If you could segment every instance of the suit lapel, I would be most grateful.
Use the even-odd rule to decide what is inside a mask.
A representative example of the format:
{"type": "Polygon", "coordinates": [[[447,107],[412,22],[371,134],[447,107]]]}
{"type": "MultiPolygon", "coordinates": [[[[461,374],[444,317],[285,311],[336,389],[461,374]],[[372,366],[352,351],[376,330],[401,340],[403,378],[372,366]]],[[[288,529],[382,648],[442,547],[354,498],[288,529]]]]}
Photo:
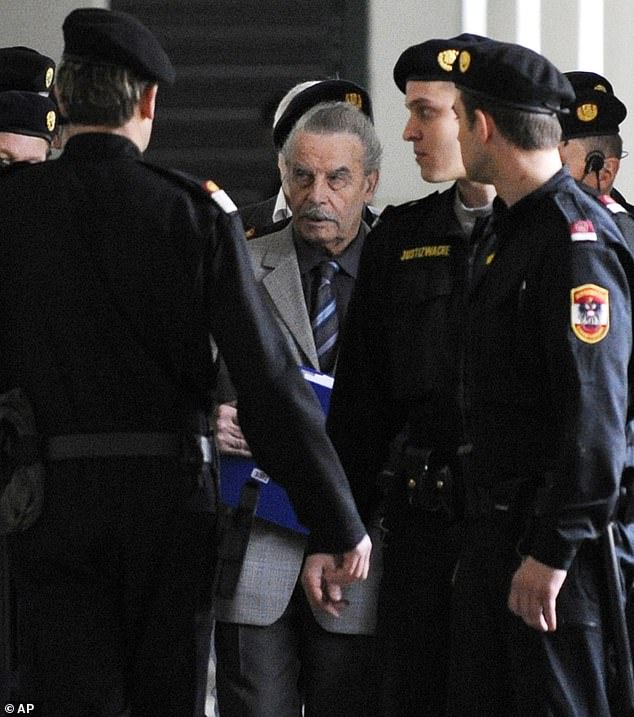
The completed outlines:
{"type": "Polygon", "coordinates": [[[267,243],[261,263],[262,269],[266,271],[262,279],[262,283],[274,304],[282,321],[310,363],[311,367],[319,369],[318,360],[302,287],[297,258],[292,239],[291,226],[262,240],[267,243]]]}

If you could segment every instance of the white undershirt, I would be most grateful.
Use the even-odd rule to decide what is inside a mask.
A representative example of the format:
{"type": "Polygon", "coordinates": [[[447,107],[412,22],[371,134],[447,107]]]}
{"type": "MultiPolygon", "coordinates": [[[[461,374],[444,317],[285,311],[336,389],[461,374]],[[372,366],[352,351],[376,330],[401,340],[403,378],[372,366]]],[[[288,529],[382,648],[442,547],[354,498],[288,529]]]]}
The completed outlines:
{"type": "Polygon", "coordinates": [[[492,202],[480,207],[466,207],[461,201],[458,190],[456,191],[454,201],[454,211],[460,225],[466,237],[470,237],[474,227],[477,218],[490,215],[492,211],[492,202]]]}

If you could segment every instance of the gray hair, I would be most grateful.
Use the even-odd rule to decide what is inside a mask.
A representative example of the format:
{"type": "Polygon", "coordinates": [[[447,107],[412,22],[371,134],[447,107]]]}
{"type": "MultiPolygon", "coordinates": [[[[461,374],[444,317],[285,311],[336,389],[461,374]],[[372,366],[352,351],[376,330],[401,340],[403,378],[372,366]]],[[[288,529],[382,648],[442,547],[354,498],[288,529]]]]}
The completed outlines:
{"type": "Polygon", "coordinates": [[[55,83],[57,95],[66,119],[73,124],[102,125],[117,127],[122,126],[131,118],[144,90],[152,83],[139,78],[130,70],[120,66],[95,64],[70,60],[64,57],[57,69],[55,83]]]}
{"type": "Polygon", "coordinates": [[[584,149],[588,153],[595,151],[601,152],[607,157],[614,157],[621,160],[623,153],[623,141],[619,133],[610,135],[600,135],[573,137],[569,139],[564,139],[564,144],[573,141],[577,141],[584,149]]]}
{"type": "Polygon", "coordinates": [[[324,102],[314,106],[301,116],[292,129],[281,150],[284,160],[288,165],[296,138],[302,132],[313,134],[327,135],[336,134],[348,134],[358,138],[364,149],[364,170],[366,175],[379,170],[382,153],[381,145],[372,122],[360,109],[350,103],[337,101],[338,102],[324,102]]]}

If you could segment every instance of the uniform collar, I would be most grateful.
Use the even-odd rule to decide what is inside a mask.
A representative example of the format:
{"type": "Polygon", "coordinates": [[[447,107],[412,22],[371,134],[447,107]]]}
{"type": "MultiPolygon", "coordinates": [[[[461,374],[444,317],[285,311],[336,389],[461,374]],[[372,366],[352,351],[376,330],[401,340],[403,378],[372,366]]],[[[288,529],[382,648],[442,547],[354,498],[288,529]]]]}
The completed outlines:
{"type": "Polygon", "coordinates": [[[72,136],[67,142],[61,157],[70,158],[81,157],[83,161],[89,160],[98,161],[115,157],[125,157],[133,159],[141,159],[142,154],[137,146],[128,138],[118,134],[90,132],[72,136]]]}
{"type": "Polygon", "coordinates": [[[535,190],[518,201],[509,208],[498,195],[493,201],[493,211],[495,227],[495,231],[504,230],[508,223],[516,223],[520,221],[519,217],[535,211],[535,205],[539,203],[544,197],[559,191],[566,185],[575,185],[574,181],[566,168],[562,167],[559,171],[554,174],[551,178],[535,190]]]}

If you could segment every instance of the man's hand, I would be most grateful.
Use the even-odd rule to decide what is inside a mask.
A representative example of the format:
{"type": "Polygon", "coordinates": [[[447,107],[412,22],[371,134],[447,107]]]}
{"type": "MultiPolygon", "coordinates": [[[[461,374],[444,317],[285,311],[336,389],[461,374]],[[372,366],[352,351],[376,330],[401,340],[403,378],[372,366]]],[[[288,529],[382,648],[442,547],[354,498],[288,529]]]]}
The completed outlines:
{"type": "Polygon", "coordinates": [[[326,554],[311,554],[306,557],[301,577],[302,585],[309,603],[314,609],[321,610],[339,618],[342,609],[348,604],[343,599],[341,587],[337,585],[329,586],[325,577],[327,571],[336,569],[337,556],[326,554]]]}
{"type": "Polygon", "coordinates": [[[235,404],[229,403],[218,405],[215,409],[212,417],[215,440],[219,453],[247,458],[253,457],[239,425],[237,415],[237,409],[235,404]]]}
{"type": "Polygon", "coordinates": [[[368,575],[370,564],[370,557],[372,549],[372,543],[370,537],[366,534],[362,540],[352,550],[345,553],[337,561],[334,569],[329,566],[326,570],[325,576],[329,584],[333,584],[343,585],[366,579],[368,575]]]}
{"type": "Polygon", "coordinates": [[[306,557],[301,579],[308,600],[312,607],[326,612],[336,617],[340,616],[342,610],[348,603],[343,598],[342,585],[350,584],[358,580],[365,580],[368,576],[370,556],[372,546],[370,538],[367,534],[354,549],[340,556],[336,556],[328,554],[313,554],[306,557]]]}
{"type": "Polygon", "coordinates": [[[527,625],[542,632],[555,631],[557,626],[556,619],[556,599],[567,575],[567,571],[553,568],[538,561],[531,557],[527,557],[513,576],[508,601],[508,607],[513,613],[522,618],[527,625]]]}

